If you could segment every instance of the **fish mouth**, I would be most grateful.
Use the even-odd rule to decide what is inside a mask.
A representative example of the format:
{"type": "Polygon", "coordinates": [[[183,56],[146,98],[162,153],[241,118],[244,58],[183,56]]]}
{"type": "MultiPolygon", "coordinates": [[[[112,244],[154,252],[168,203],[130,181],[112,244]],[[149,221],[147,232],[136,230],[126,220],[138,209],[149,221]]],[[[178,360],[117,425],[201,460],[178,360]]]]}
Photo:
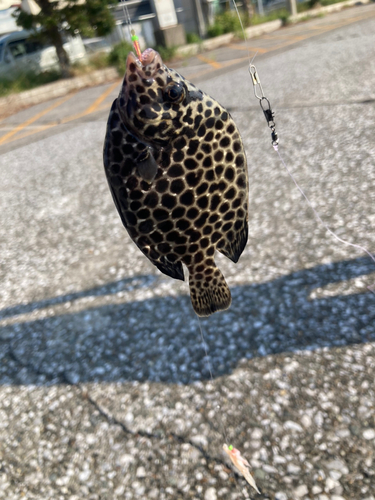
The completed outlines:
{"type": "Polygon", "coordinates": [[[159,53],[151,48],[147,48],[141,55],[139,59],[133,52],[129,52],[126,63],[126,67],[127,71],[134,70],[134,66],[130,66],[135,64],[136,71],[140,77],[144,79],[153,78],[158,70],[163,66],[163,62],[159,53]]]}

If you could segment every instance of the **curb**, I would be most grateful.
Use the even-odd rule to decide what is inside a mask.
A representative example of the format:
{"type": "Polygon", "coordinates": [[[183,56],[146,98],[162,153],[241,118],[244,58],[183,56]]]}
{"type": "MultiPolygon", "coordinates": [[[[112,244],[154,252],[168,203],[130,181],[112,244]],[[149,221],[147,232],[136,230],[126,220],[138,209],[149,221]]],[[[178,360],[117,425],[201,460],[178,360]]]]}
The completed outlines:
{"type": "Polygon", "coordinates": [[[61,97],[73,91],[102,84],[119,79],[118,71],[115,68],[111,67],[101,70],[97,70],[89,74],[46,84],[33,89],[15,94],[11,94],[0,99],[0,116],[5,116],[28,106],[35,105],[51,99],[61,97]]]}
{"type": "Polygon", "coordinates": [[[300,21],[301,19],[308,18],[318,17],[322,14],[327,14],[339,11],[346,7],[350,7],[356,5],[363,5],[371,3],[374,0],[348,0],[323,7],[318,7],[290,17],[291,22],[294,23],[300,21]]]}
{"type": "MultiPolygon", "coordinates": [[[[211,50],[230,43],[234,40],[238,38],[234,33],[229,33],[214,38],[205,40],[200,43],[191,44],[179,47],[176,51],[176,56],[193,56],[205,50],[211,50]]],[[[249,39],[278,30],[282,25],[282,21],[278,19],[278,20],[260,24],[255,26],[251,26],[245,29],[246,37],[249,39]]]]}
{"type": "MultiPolygon", "coordinates": [[[[205,50],[211,50],[230,43],[238,38],[233,32],[213,38],[205,40],[200,43],[191,44],[179,47],[176,51],[176,55],[181,56],[192,56],[204,51],[205,50]]],[[[374,0],[348,0],[323,7],[318,7],[289,17],[290,23],[295,23],[303,19],[317,17],[321,15],[339,11],[344,8],[353,6],[357,4],[367,4],[372,2],[374,0]]],[[[275,31],[281,28],[284,23],[279,19],[277,20],[268,22],[246,28],[245,31],[247,39],[249,39],[268,33],[275,31]]]]}

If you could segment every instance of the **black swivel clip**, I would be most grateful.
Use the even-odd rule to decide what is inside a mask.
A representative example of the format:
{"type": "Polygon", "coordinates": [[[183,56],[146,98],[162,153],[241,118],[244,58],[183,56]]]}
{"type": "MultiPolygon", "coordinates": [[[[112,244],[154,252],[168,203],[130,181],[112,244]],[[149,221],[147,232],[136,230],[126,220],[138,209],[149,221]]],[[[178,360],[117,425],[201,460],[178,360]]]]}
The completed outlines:
{"type": "Polygon", "coordinates": [[[261,97],[263,98],[260,101],[260,105],[262,109],[266,119],[268,126],[271,130],[272,145],[275,147],[278,145],[278,135],[275,129],[275,122],[274,118],[275,114],[271,107],[269,100],[265,97],[261,97]]]}
{"type": "Polygon", "coordinates": [[[259,101],[263,112],[267,122],[268,126],[271,130],[271,134],[272,144],[276,150],[278,146],[278,135],[275,128],[275,122],[274,118],[275,114],[272,109],[269,100],[265,96],[263,90],[256,68],[252,63],[249,67],[249,72],[251,76],[254,87],[254,92],[255,96],[259,101]],[[260,91],[260,95],[258,95],[257,88],[258,84],[260,91]]]}

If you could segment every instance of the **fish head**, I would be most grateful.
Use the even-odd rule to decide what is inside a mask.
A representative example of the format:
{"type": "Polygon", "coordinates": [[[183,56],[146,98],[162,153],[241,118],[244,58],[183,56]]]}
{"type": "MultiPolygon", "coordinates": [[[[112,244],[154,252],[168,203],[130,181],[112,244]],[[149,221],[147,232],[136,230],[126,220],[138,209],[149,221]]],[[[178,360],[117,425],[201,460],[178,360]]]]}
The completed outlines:
{"type": "Polygon", "coordinates": [[[118,101],[120,114],[127,128],[141,141],[151,145],[167,146],[181,131],[181,123],[180,119],[186,112],[190,102],[203,99],[203,94],[174,70],[169,69],[165,66],[159,53],[152,49],[146,49],[138,59],[132,51],[127,57],[126,70],[118,101]]]}

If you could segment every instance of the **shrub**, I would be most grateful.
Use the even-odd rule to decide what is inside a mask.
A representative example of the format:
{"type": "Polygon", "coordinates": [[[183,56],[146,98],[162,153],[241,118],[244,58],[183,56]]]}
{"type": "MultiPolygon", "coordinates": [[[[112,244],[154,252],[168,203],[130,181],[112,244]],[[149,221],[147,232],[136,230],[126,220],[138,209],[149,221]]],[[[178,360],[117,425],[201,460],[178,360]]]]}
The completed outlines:
{"type": "Polygon", "coordinates": [[[190,44],[194,43],[198,43],[198,44],[202,42],[202,40],[198,34],[193,32],[191,33],[187,33],[186,35],[187,43],[190,44]]]}
{"type": "Polygon", "coordinates": [[[134,52],[134,47],[129,43],[123,41],[115,45],[114,45],[111,51],[108,55],[108,60],[109,64],[116,67],[120,75],[122,75],[125,73],[127,56],[131,50],[134,52]]]}
{"type": "Polygon", "coordinates": [[[84,62],[80,61],[73,64],[72,67],[72,76],[81,76],[89,73],[93,71],[93,70],[97,70],[106,68],[111,65],[108,59],[108,54],[101,52],[90,55],[84,62]]]}
{"type": "Polygon", "coordinates": [[[210,38],[216,37],[221,35],[224,34],[223,27],[218,24],[214,23],[214,24],[208,27],[207,32],[207,36],[210,38]]]}
{"type": "Polygon", "coordinates": [[[279,10],[275,10],[264,16],[262,16],[254,15],[251,21],[252,26],[253,25],[257,25],[262,23],[280,19],[283,21],[283,24],[289,22],[289,18],[290,14],[288,10],[284,9],[277,9],[279,10]]]}
{"type": "MultiPolygon", "coordinates": [[[[218,36],[229,32],[233,32],[242,39],[243,35],[240,22],[236,13],[234,12],[226,12],[223,14],[216,16],[214,25],[210,26],[207,33],[209,37],[218,36]]],[[[256,14],[250,18],[247,14],[240,14],[244,28],[251,25],[256,25],[274,20],[281,19],[284,25],[288,24],[290,15],[289,11],[285,9],[280,9],[271,12],[263,17],[256,14]]],[[[327,1],[336,1],[334,0],[324,0],[327,1]]]]}
{"type": "Polygon", "coordinates": [[[290,22],[290,13],[286,11],[280,13],[279,18],[284,26],[288,25],[290,22]]]}
{"type": "Polygon", "coordinates": [[[90,56],[89,59],[88,65],[93,68],[96,69],[101,69],[105,68],[109,66],[109,54],[101,52],[99,52],[90,56]]]}
{"type": "Polygon", "coordinates": [[[310,5],[310,1],[305,1],[303,2],[298,2],[297,5],[297,12],[300,13],[304,12],[308,10],[310,10],[311,6],[310,5]]]}
{"type": "Polygon", "coordinates": [[[343,0],[320,0],[320,4],[323,6],[325,6],[341,2],[343,0]]]}
{"type": "MultiPolygon", "coordinates": [[[[241,24],[236,13],[235,12],[228,11],[223,13],[216,16],[214,24],[209,27],[207,31],[208,37],[213,37],[232,32],[242,33],[241,24]]],[[[247,15],[241,14],[241,19],[244,27],[249,25],[249,19],[247,15]]]]}
{"type": "Polygon", "coordinates": [[[4,78],[0,79],[0,96],[4,96],[12,93],[16,93],[31,89],[57,80],[61,77],[61,73],[56,70],[54,71],[46,71],[38,74],[34,72],[29,71],[24,73],[20,73],[10,80],[11,79],[4,78]]]}
{"type": "Polygon", "coordinates": [[[156,51],[159,52],[160,55],[164,63],[167,61],[171,60],[174,56],[176,52],[177,47],[169,47],[169,48],[159,45],[158,44],[155,48],[156,51]]]}

